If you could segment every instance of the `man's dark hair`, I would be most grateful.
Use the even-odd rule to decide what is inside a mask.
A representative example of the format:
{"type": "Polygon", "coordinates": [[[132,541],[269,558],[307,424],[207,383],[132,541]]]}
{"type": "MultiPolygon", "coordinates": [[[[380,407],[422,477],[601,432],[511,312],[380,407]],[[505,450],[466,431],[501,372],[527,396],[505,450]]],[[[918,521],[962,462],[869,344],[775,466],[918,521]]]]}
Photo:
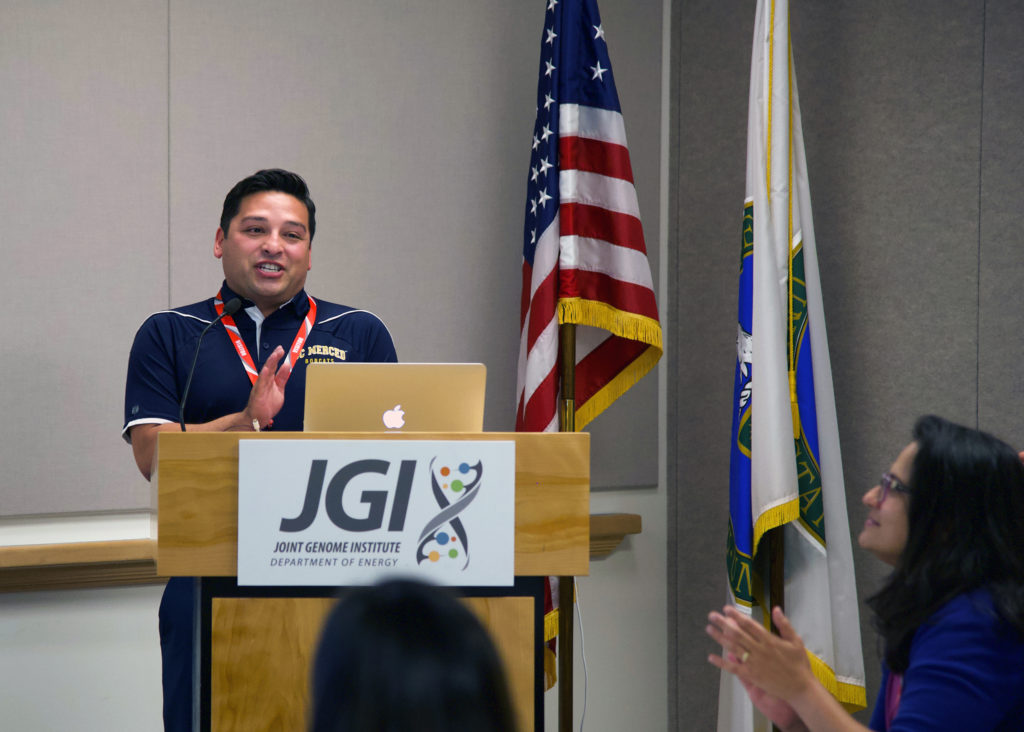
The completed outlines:
{"type": "Polygon", "coordinates": [[[883,588],[868,600],[884,647],[885,661],[891,670],[900,674],[908,667],[911,642],[917,629],[944,605],[957,596],[982,588],[989,591],[995,610],[1007,629],[1012,628],[1024,638],[1024,487],[1024,468],[1016,450],[989,434],[928,415],[917,421],[912,435],[918,447],[909,476],[908,540],[896,567],[883,588]]]}
{"type": "Polygon", "coordinates": [[[231,221],[238,213],[243,199],[250,195],[268,191],[285,193],[294,197],[306,206],[308,213],[309,235],[311,244],[315,233],[315,205],[310,197],[307,185],[300,175],[281,169],[264,169],[240,181],[230,190],[225,199],[220,222],[220,227],[226,236],[231,221]]]}

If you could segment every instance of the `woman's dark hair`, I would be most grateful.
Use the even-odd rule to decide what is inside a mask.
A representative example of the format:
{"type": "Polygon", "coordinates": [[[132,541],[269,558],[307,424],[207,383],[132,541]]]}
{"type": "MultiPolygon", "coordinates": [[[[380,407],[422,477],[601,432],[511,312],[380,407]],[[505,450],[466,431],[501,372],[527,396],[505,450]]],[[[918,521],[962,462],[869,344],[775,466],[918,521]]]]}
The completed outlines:
{"type": "Polygon", "coordinates": [[[998,616],[1024,637],[1024,468],[1017,453],[1005,443],[984,432],[951,423],[936,416],[924,416],[915,425],[913,435],[917,448],[909,478],[908,538],[896,568],[882,589],[867,601],[876,615],[875,624],[883,642],[885,660],[890,669],[900,674],[908,667],[911,642],[917,629],[945,604],[958,595],[980,588],[988,589],[998,616]]]}
{"type": "Polygon", "coordinates": [[[281,169],[264,169],[238,182],[228,193],[223,204],[220,226],[225,235],[228,233],[230,221],[238,214],[243,199],[247,196],[268,191],[285,193],[294,197],[305,205],[308,213],[309,237],[311,245],[316,229],[316,207],[309,194],[308,186],[301,176],[295,173],[281,169]]]}
{"type": "Polygon", "coordinates": [[[503,669],[489,636],[474,615],[447,590],[413,581],[402,580],[354,590],[336,605],[325,622],[313,667],[311,732],[451,732],[457,729],[483,732],[514,732],[514,717],[503,669]]]}

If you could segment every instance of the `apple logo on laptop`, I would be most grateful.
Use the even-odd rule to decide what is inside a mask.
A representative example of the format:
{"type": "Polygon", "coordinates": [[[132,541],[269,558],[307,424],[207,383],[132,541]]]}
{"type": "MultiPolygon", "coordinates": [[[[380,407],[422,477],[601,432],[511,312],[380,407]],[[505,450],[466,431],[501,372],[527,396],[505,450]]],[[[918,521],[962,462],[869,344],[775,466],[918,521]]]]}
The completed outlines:
{"type": "Polygon", "coordinates": [[[399,404],[392,409],[385,411],[382,416],[383,423],[387,429],[400,429],[405,425],[404,412],[399,404]]]}

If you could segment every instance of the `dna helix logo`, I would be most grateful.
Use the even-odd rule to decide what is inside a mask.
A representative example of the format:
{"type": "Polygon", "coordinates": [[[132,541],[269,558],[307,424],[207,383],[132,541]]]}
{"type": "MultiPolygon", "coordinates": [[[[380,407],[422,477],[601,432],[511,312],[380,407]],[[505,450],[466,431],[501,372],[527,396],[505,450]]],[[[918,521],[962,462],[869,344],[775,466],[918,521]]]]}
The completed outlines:
{"type": "Polygon", "coordinates": [[[416,557],[417,565],[427,561],[438,564],[456,565],[456,569],[465,570],[469,565],[469,541],[464,525],[458,517],[477,496],[483,473],[482,460],[473,465],[463,461],[455,468],[445,464],[435,469],[436,457],[430,461],[431,486],[433,495],[441,511],[428,521],[419,535],[416,557]]]}

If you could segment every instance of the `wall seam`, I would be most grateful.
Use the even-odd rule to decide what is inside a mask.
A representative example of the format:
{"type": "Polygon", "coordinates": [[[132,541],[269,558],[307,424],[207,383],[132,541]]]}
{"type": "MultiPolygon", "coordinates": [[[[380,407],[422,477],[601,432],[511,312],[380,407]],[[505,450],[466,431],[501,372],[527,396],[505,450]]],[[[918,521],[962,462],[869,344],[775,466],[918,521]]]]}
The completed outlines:
{"type": "Polygon", "coordinates": [[[167,307],[172,308],[172,251],[171,184],[171,0],[166,0],[167,51],[166,88],[167,115],[166,124],[167,163],[166,167],[167,181],[167,253],[166,257],[167,269],[167,307]]]}
{"type": "Polygon", "coordinates": [[[984,150],[984,129],[986,40],[987,0],[982,4],[981,51],[979,109],[978,191],[977,210],[976,308],[976,368],[975,391],[975,427],[980,428],[981,424],[980,415],[981,345],[981,306],[982,251],[984,150]]]}
{"type": "Polygon", "coordinates": [[[668,216],[663,266],[666,273],[665,301],[662,305],[663,329],[666,333],[665,365],[666,380],[665,405],[666,427],[665,480],[667,521],[666,563],[667,635],[667,715],[668,729],[678,729],[680,716],[678,651],[681,601],[679,583],[678,455],[679,434],[679,381],[675,372],[679,368],[677,338],[679,332],[675,310],[677,306],[679,289],[678,258],[679,212],[681,207],[679,146],[681,119],[679,108],[681,77],[680,42],[682,33],[680,0],[667,0],[667,17],[662,20],[668,27],[662,30],[668,35],[667,50],[668,77],[666,98],[662,102],[668,107],[668,148],[664,153],[668,158],[668,176],[664,198],[667,202],[668,216]]]}

